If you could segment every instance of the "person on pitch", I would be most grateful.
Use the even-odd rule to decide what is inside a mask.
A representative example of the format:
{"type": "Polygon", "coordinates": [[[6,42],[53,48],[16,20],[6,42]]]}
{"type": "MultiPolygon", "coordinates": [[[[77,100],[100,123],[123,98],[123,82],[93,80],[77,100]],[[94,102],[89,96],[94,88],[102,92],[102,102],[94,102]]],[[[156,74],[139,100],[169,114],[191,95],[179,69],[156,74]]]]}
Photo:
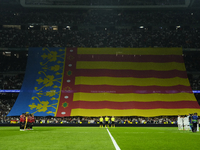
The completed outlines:
{"type": "Polygon", "coordinates": [[[24,129],[25,131],[28,127],[28,116],[29,116],[27,112],[25,115],[25,122],[24,129]]]}
{"type": "Polygon", "coordinates": [[[34,114],[30,114],[31,118],[30,119],[31,124],[30,125],[30,130],[34,130],[32,128],[35,121],[34,116],[34,114]]]}
{"type": "Polygon", "coordinates": [[[35,122],[34,115],[30,114],[28,117],[28,121],[27,126],[28,130],[32,130],[33,124],[35,122]]]}
{"type": "Polygon", "coordinates": [[[183,118],[184,126],[184,130],[190,130],[189,121],[189,116],[185,115],[184,120],[183,118]]]}
{"type": "Polygon", "coordinates": [[[105,128],[109,127],[108,120],[109,122],[109,117],[107,115],[105,118],[105,128]]]}
{"type": "Polygon", "coordinates": [[[192,121],[191,119],[192,125],[192,132],[197,132],[197,128],[198,118],[197,113],[194,113],[193,117],[192,115],[192,121]]]}
{"type": "Polygon", "coordinates": [[[99,120],[100,124],[100,128],[103,128],[103,117],[101,116],[99,120]]]}
{"type": "Polygon", "coordinates": [[[31,122],[31,114],[29,114],[27,124],[27,129],[30,130],[31,122]]]}
{"type": "Polygon", "coordinates": [[[178,117],[177,121],[178,125],[178,130],[183,130],[183,119],[179,114],[178,117]]]}
{"type": "Polygon", "coordinates": [[[113,115],[111,119],[112,122],[111,127],[114,127],[115,129],[115,119],[113,115]]]}
{"type": "Polygon", "coordinates": [[[25,115],[24,112],[21,116],[20,114],[20,131],[24,131],[25,121],[25,115]]]}
{"type": "Polygon", "coordinates": [[[190,131],[192,131],[192,124],[191,119],[192,121],[192,114],[189,114],[189,123],[190,131]]]}

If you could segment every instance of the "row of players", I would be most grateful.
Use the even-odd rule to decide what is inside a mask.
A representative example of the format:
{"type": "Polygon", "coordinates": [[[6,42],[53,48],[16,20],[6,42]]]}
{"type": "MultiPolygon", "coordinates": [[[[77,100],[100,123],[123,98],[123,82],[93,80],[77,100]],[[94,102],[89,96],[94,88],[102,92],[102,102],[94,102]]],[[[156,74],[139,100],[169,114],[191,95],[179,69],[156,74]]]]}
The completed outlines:
{"type": "Polygon", "coordinates": [[[177,124],[178,122],[178,130],[192,130],[190,131],[195,132],[199,131],[199,125],[197,113],[193,113],[195,114],[190,114],[187,116],[188,115],[182,116],[178,115],[177,124]]]}
{"type": "MultiPolygon", "coordinates": [[[[33,130],[32,127],[33,127],[33,123],[35,122],[34,116],[33,114],[29,114],[23,113],[24,114],[20,115],[20,131],[25,131],[26,129],[29,130],[33,130]]],[[[110,118],[107,116],[105,118],[105,127],[109,127],[109,123],[108,122],[110,118]]],[[[111,127],[115,127],[115,118],[113,115],[111,119],[112,122],[111,127]]],[[[103,122],[104,120],[102,116],[101,116],[99,120],[100,122],[100,127],[103,127],[103,122]]]]}
{"type": "Polygon", "coordinates": [[[35,123],[34,115],[32,114],[22,113],[24,114],[20,115],[20,131],[30,130],[34,130],[32,128],[33,126],[34,121],[35,123]]]}
{"type": "MultiPolygon", "coordinates": [[[[110,118],[107,116],[105,118],[105,128],[108,128],[109,127],[109,123],[108,123],[110,118]]],[[[115,129],[115,118],[113,115],[111,118],[111,127],[114,127],[115,129]]],[[[102,116],[99,118],[100,126],[98,127],[103,128],[103,124],[104,120],[102,116]]]]}
{"type": "MultiPolygon", "coordinates": [[[[178,128],[179,130],[183,130],[184,127],[184,130],[192,130],[190,131],[195,132],[199,131],[199,126],[197,113],[193,113],[195,114],[184,115],[186,116],[180,116],[179,114],[177,122],[178,124],[178,128]]],[[[26,129],[29,130],[33,130],[32,128],[35,121],[34,116],[33,114],[29,114],[23,113],[24,114],[20,115],[20,131],[25,131],[26,129]]],[[[108,122],[110,119],[107,115],[105,118],[105,127],[109,127],[109,123],[108,122]]],[[[103,127],[104,118],[101,116],[99,119],[100,124],[100,128],[103,127]]],[[[113,116],[111,117],[111,123],[112,121],[111,127],[115,127],[115,117],[113,116]]]]}

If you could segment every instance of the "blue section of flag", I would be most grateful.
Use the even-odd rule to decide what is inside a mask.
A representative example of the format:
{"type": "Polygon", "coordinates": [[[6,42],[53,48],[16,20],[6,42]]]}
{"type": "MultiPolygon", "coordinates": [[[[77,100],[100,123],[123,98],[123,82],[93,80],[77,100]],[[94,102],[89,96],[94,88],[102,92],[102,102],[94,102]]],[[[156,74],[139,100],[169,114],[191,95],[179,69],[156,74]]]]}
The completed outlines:
{"type": "Polygon", "coordinates": [[[11,111],[7,116],[18,116],[22,114],[27,112],[32,113],[36,116],[55,116],[57,107],[59,100],[59,94],[60,94],[63,71],[64,62],[65,56],[65,48],[29,48],[28,59],[25,76],[24,79],[23,84],[18,97],[11,111]]]}

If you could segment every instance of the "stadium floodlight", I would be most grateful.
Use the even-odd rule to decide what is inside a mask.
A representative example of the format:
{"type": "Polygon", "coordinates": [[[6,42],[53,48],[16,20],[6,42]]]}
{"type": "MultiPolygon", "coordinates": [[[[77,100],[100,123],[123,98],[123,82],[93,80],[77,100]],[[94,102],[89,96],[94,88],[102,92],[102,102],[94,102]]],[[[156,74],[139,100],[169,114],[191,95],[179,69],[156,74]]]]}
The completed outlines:
{"type": "Polygon", "coordinates": [[[145,27],[143,26],[138,27],[141,29],[142,29],[145,27]]]}

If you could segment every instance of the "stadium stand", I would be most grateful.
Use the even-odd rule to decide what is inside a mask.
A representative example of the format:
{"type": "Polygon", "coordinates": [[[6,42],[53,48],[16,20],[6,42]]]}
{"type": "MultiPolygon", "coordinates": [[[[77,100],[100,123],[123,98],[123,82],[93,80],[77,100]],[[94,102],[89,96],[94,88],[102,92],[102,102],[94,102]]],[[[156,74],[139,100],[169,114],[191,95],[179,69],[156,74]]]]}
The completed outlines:
{"type": "Polygon", "coordinates": [[[0,93],[0,123],[9,123],[11,118],[6,116],[9,112],[14,104],[18,95],[18,93],[0,93]]]}
{"type": "MultiPolygon", "coordinates": [[[[162,10],[160,9],[155,11],[143,9],[144,10],[87,10],[41,9],[31,8],[33,9],[27,9],[20,6],[12,5],[6,8],[2,5],[0,8],[0,48],[16,48],[39,47],[172,47],[195,48],[200,48],[199,23],[200,13],[199,9],[180,9],[176,10],[172,9],[168,10],[162,10]]],[[[5,51],[0,51],[0,89],[20,89],[22,84],[28,55],[26,51],[9,51],[9,49],[5,51]]],[[[188,76],[191,86],[193,90],[200,90],[200,60],[199,58],[200,52],[186,51],[183,55],[188,76]]],[[[186,2],[182,0],[173,1],[161,0],[152,1],[146,0],[141,2],[139,1],[117,1],[113,0],[109,3],[97,0],[92,5],[171,5],[180,5],[186,2]]],[[[9,120],[6,116],[12,107],[18,94],[12,94],[0,93],[0,122],[9,122],[9,120]]],[[[65,122],[78,122],[78,118],[66,118],[65,122]]],[[[163,119],[150,118],[147,122],[162,122],[163,119]]],[[[90,0],[81,1],[81,5],[91,5],[90,0]]],[[[53,122],[60,122],[61,120],[54,118],[49,118],[53,122]]],[[[195,94],[198,101],[200,104],[200,94],[195,94]]],[[[74,5],[80,5],[80,1],[75,1],[74,5]]],[[[8,3],[8,1],[0,0],[0,3],[8,3]]],[[[136,120],[138,121],[142,119],[132,118],[132,121],[136,120]]],[[[120,118],[121,122],[128,119],[120,118]]],[[[15,1],[10,0],[9,3],[15,3],[15,1]]],[[[26,0],[27,5],[31,2],[31,1],[26,0]]],[[[198,1],[195,1],[196,6],[198,6],[198,1]]],[[[55,3],[52,5],[57,5],[62,3],[55,3]]],[[[37,118],[39,123],[41,118],[37,118]]],[[[47,121],[48,117],[43,119],[47,121]]],[[[92,119],[94,122],[98,119],[92,119]]],[[[86,118],[87,120],[91,118],[86,118]]]]}
{"type": "Polygon", "coordinates": [[[134,26],[132,25],[142,24],[147,26],[152,25],[159,26],[161,27],[166,25],[175,26],[181,25],[185,26],[186,25],[193,26],[199,23],[198,19],[200,15],[200,11],[197,9],[183,9],[173,10],[175,9],[165,10],[134,10],[80,10],[50,9],[37,9],[33,8],[31,9],[27,9],[20,7],[9,8],[5,7],[1,7],[0,13],[0,18],[1,24],[8,25],[20,25],[31,24],[43,25],[41,24],[48,25],[66,25],[64,24],[71,25],[79,25],[77,26],[86,25],[90,26],[95,25],[129,25],[134,26]]]}
{"type": "Polygon", "coordinates": [[[11,48],[18,47],[16,48],[25,47],[66,47],[64,46],[71,47],[173,47],[196,48],[200,47],[199,39],[199,30],[185,31],[174,31],[168,30],[144,31],[146,30],[138,31],[134,31],[133,29],[127,30],[129,29],[112,31],[107,31],[107,27],[106,30],[98,31],[87,30],[75,31],[71,30],[61,31],[50,31],[43,30],[45,31],[30,30],[6,29],[1,30],[0,38],[2,42],[0,44],[1,47],[6,47],[11,48]]]}

